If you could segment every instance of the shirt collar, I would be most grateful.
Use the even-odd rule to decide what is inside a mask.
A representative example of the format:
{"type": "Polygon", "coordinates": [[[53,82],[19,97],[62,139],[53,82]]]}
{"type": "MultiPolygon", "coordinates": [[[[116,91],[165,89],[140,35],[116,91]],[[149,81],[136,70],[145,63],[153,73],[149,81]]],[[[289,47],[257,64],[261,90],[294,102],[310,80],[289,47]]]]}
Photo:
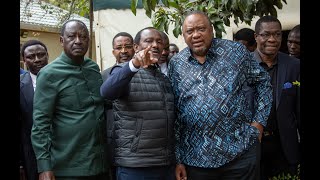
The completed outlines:
{"type": "MultiPolygon", "coordinates": [[[[206,55],[206,56],[207,57],[209,56],[207,55],[211,55],[211,57],[214,57],[215,52],[215,48],[214,48],[215,46],[214,37],[211,42],[211,46],[210,46],[208,51],[206,55]]],[[[197,59],[192,55],[191,50],[188,46],[187,56],[189,61],[192,59],[197,59]]],[[[207,58],[206,59],[206,61],[209,60],[211,60],[211,58],[207,58]]]]}
{"type": "MultiPolygon", "coordinates": [[[[258,49],[257,49],[253,52],[256,58],[255,58],[258,63],[260,64],[264,63],[265,64],[262,60],[262,59],[259,53],[258,49]]],[[[275,57],[275,59],[272,64],[272,66],[273,66],[278,64],[278,53],[275,57]]]]}
{"type": "Polygon", "coordinates": [[[30,76],[32,81],[32,84],[35,91],[36,85],[36,78],[38,77],[30,72],[30,76]]]}
{"type": "Polygon", "coordinates": [[[69,64],[76,66],[82,66],[85,62],[87,59],[88,58],[84,57],[84,61],[80,65],[76,63],[70,58],[66,55],[64,51],[63,51],[60,56],[62,60],[63,61],[69,64]]]}

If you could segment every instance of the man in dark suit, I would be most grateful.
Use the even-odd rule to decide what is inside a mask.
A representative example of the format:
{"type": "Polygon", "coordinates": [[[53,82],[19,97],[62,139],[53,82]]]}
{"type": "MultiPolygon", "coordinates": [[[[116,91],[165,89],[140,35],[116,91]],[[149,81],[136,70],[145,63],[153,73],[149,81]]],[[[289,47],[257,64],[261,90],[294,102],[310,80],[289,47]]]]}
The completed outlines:
{"type": "MultiPolygon", "coordinates": [[[[133,38],[129,33],[125,32],[121,32],[117,34],[113,38],[112,42],[113,48],[112,52],[116,60],[115,66],[116,65],[130,61],[134,55],[135,54],[133,46],[133,38]]],[[[105,116],[107,119],[107,144],[109,148],[108,149],[108,155],[109,161],[113,163],[114,145],[113,140],[114,120],[114,116],[112,108],[112,101],[105,99],[105,116]]],[[[111,71],[114,66],[111,66],[101,72],[102,77],[103,81],[107,81],[106,80],[109,76],[111,71]]],[[[111,165],[110,168],[110,179],[112,180],[116,180],[116,177],[115,166],[111,165]]]]}
{"type": "Polygon", "coordinates": [[[262,67],[263,67],[268,71],[271,78],[271,83],[273,87],[273,102],[271,111],[263,134],[261,148],[261,174],[262,180],[284,173],[286,176],[288,172],[292,175],[297,175],[297,168],[300,161],[299,138],[299,124],[300,124],[298,116],[299,108],[298,104],[299,96],[298,91],[300,87],[299,77],[300,75],[300,63],[299,59],[290,56],[279,51],[282,39],[282,27],[280,22],[277,18],[270,16],[264,16],[257,21],[255,27],[255,37],[257,44],[257,48],[254,52],[255,57],[262,67]]]}
{"type": "Polygon", "coordinates": [[[36,87],[36,77],[41,68],[47,65],[49,57],[48,55],[47,48],[43,43],[37,40],[30,40],[23,44],[21,50],[21,54],[24,62],[29,70],[25,73],[20,75],[20,116],[21,126],[20,133],[21,137],[20,140],[21,154],[20,158],[21,162],[20,167],[22,171],[24,171],[27,180],[37,180],[38,176],[36,160],[34,152],[32,146],[30,137],[33,121],[32,117],[33,113],[33,103],[34,91],[36,87]]]}

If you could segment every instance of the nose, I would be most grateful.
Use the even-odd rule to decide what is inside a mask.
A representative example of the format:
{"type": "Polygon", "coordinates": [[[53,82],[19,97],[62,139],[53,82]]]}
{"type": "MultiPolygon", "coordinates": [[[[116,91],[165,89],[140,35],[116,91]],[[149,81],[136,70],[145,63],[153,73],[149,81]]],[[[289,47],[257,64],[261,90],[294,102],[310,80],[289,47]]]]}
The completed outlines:
{"type": "Polygon", "coordinates": [[[198,32],[198,30],[195,30],[192,37],[195,38],[199,38],[201,34],[201,33],[198,32]]]}
{"type": "Polygon", "coordinates": [[[75,41],[75,43],[81,43],[80,37],[78,36],[76,36],[75,41]]]}
{"type": "Polygon", "coordinates": [[[38,62],[38,61],[42,59],[38,57],[40,56],[36,55],[34,57],[34,62],[38,62]]]}
{"type": "Polygon", "coordinates": [[[158,47],[158,43],[159,44],[157,41],[153,41],[152,43],[152,47],[158,47]]]}
{"type": "Polygon", "coordinates": [[[277,40],[274,35],[272,35],[266,40],[269,41],[277,41],[277,40]]]}
{"type": "Polygon", "coordinates": [[[127,52],[127,51],[126,47],[122,47],[120,52],[123,52],[121,53],[126,52],[127,52]]]}

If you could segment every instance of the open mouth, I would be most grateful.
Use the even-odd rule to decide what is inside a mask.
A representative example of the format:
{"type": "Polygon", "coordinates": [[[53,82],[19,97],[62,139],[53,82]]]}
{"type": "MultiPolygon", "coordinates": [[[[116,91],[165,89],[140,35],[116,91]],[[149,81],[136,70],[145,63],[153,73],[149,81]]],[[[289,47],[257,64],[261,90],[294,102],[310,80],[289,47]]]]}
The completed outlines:
{"type": "Polygon", "coordinates": [[[192,43],[194,47],[199,47],[203,45],[203,41],[198,41],[200,42],[194,42],[192,43]]]}

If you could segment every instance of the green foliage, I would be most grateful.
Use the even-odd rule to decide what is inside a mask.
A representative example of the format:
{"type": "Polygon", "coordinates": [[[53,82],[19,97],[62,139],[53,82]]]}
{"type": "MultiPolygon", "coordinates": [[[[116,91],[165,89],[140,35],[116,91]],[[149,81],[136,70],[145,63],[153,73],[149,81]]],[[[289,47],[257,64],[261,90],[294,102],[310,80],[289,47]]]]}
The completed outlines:
{"type": "Polygon", "coordinates": [[[89,15],[89,0],[45,0],[49,3],[59,7],[68,11],[71,13],[74,13],[84,17],[88,17],[89,15]]]}
{"type": "MultiPolygon", "coordinates": [[[[181,28],[183,21],[183,16],[187,11],[198,10],[202,11],[207,13],[214,27],[216,32],[216,36],[221,38],[223,32],[226,32],[224,26],[225,25],[230,27],[230,18],[233,17],[236,25],[240,22],[243,22],[251,26],[252,19],[256,16],[272,15],[277,17],[277,12],[275,8],[282,9],[283,3],[287,4],[286,0],[161,0],[161,4],[159,0],[142,0],[143,7],[147,16],[152,19],[152,23],[155,28],[166,31],[168,34],[168,28],[170,24],[174,24],[173,35],[177,37],[182,34],[181,28]],[[158,10],[154,9],[158,6],[158,10]],[[152,18],[152,12],[154,13],[152,18]]],[[[137,0],[131,0],[131,9],[134,15],[136,14],[137,0]]]]}
{"type": "Polygon", "coordinates": [[[281,173],[278,175],[268,179],[271,180],[300,180],[300,165],[298,165],[297,175],[296,173],[296,175],[292,175],[288,173],[289,174],[281,173]]]}
{"type": "Polygon", "coordinates": [[[271,178],[268,179],[270,180],[300,180],[300,178],[296,175],[292,175],[288,174],[286,175],[283,173],[282,173],[277,176],[275,176],[271,178]]]}
{"type": "MultiPolygon", "coordinates": [[[[58,17],[59,21],[57,27],[60,27],[62,24],[64,22],[70,18],[72,14],[77,14],[84,17],[89,18],[90,14],[90,4],[89,6],[90,0],[26,0],[27,4],[32,2],[40,4],[40,7],[45,10],[47,14],[53,14],[53,13],[58,17]],[[50,4],[59,7],[60,9],[53,8],[53,6],[48,5],[50,4]],[[64,14],[63,10],[65,10],[64,14]]],[[[28,5],[25,7],[27,10],[28,5]]],[[[32,14],[31,11],[30,14],[32,14]]]]}

